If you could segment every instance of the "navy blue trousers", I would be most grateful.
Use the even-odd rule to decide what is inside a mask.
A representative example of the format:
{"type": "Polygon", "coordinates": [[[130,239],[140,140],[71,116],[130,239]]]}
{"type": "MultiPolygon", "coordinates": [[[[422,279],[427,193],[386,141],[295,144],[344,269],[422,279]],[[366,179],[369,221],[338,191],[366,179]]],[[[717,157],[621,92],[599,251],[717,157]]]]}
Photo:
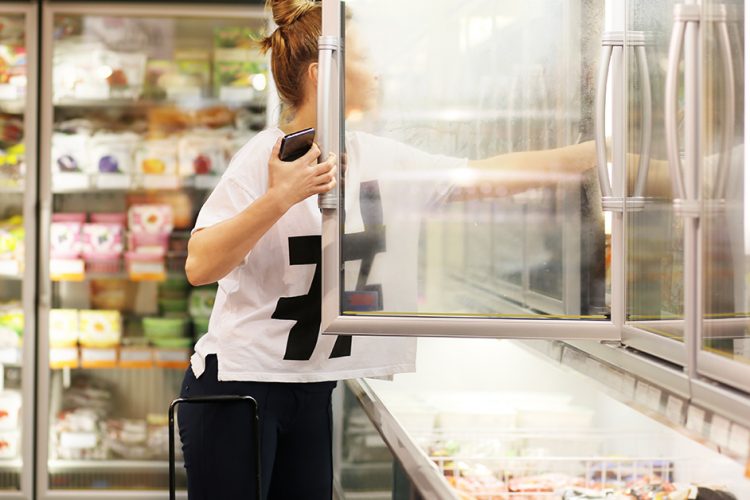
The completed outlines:
{"type": "MultiPolygon", "coordinates": [[[[195,378],[191,369],[187,369],[181,390],[181,398],[214,395],[249,395],[256,399],[259,405],[262,488],[264,500],[330,500],[332,496],[332,433],[331,394],[337,382],[305,383],[234,382],[218,382],[217,377],[217,359],[214,354],[206,357],[206,370],[199,378],[195,378]]],[[[231,403],[179,405],[177,418],[187,474],[189,500],[256,500],[255,457],[256,443],[253,436],[252,413],[248,403],[231,403]]]]}

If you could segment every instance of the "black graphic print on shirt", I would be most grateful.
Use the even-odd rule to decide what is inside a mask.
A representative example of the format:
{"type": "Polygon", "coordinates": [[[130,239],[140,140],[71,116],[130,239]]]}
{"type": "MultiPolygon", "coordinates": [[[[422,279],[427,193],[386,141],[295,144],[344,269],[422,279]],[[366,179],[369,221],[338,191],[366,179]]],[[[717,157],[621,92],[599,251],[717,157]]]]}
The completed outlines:
{"type": "MultiPolygon", "coordinates": [[[[297,321],[289,333],[284,360],[307,360],[311,358],[318,340],[321,318],[321,237],[317,235],[289,237],[289,265],[315,265],[314,274],[310,289],[306,295],[280,298],[271,318],[297,321]]],[[[382,295],[381,285],[366,284],[376,255],[385,251],[385,230],[379,186],[376,180],[360,184],[360,207],[364,228],[362,232],[344,235],[344,261],[362,260],[357,285],[358,290],[375,291],[382,295]]],[[[352,337],[347,335],[338,335],[329,358],[347,357],[351,355],[352,337]]],[[[382,308],[382,297],[379,302],[382,308]]]]}

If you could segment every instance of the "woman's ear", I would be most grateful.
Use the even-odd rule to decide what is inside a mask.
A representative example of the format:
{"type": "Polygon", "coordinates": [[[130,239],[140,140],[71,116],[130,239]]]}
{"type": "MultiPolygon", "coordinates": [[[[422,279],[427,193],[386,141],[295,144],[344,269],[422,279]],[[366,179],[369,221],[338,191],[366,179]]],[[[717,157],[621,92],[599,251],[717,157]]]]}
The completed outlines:
{"type": "Polygon", "coordinates": [[[308,77],[313,84],[317,87],[318,77],[318,64],[319,63],[315,62],[313,63],[309,64],[307,73],[308,77]]]}

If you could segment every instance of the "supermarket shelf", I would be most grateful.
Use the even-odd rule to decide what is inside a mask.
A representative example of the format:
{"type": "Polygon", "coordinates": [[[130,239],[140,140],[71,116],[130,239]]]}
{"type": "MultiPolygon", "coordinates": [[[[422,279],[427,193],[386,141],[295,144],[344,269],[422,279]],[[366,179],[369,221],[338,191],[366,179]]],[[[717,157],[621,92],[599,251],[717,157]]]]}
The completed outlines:
{"type": "Polygon", "coordinates": [[[198,109],[216,106],[225,106],[234,108],[247,107],[252,107],[265,108],[265,100],[239,100],[235,101],[225,100],[221,100],[214,98],[197,98],[190,97],[183,99],[170,99],[160,100],[138,99],[66,99],[60,100],[54,103],[54,108],[65,109],[85,108],[108,109],[126,108],[130,110],[135,109],[148,109],[160,107],[165,107],[178,106],[182,108],[193,109],[198,109]]]}
{"type": "Polygon", "coordinates": [[[147,190],[177,190],[182,189],[213,190],[221,177],[217,175],[198,175],[189,177],[174,175],[158,175],[100,174],[72,173],[55,174],[52,179],[53,185],[53,194],[68,194],[99,193],[103,191],[123,192],[147,190]]]}
{"type": "Polygon", "coordinates": [[[20,470],[23,466],[22,459],[18,458],[11,459],[0,459],[0,470],[9,471],[7,470],[15,471],[20,470]]]}
{"type": "MultiPolygon", "coordinates": [[[[48,470],[53,473],[58,472],[72,471],[127,470],[168,470],[168,461],[162,460],[58,460],[48,460],[48,470]]],[[[181,462],[176,462],[176,469],[180,469],[185,465],[181,462]]]]}

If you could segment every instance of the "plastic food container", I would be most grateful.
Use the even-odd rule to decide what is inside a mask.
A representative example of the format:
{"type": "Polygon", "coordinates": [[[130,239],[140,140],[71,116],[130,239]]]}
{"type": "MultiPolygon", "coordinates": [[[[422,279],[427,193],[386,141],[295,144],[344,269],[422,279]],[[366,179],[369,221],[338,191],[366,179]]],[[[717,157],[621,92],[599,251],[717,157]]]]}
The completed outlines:
{"type": "Polygon", "coordinates": [[[103,256],[120,255],[123,251],[124,246],[123,237],[123,227],[121,224],[105,223],[88,223],[83,225],[81,232],[82,248],[82,252],[87,259],[91,256],[101,255],[103,256]]]}
{"type": "Polygon", "coordinates": [[[70,259],[75,259],[79,257],[81,252],[81,232],[82,224],[79,222],[53,222],[50,226],[50,239],[51,255],[53,258],[70,259]]]}
{"type": "Polygon", "coordinates": [[[169,312],[187,312],[188,308],[188,300],[185,298],[158,298],[159,306],[160,310],[164,313],[169,312]]]}
{"type": "Polygon", "coordinates": [[[96,273],[114,274],[120,272],[122,267],[122,263],[121,254],[117,253],[111,253],[109,254],[100,254],[84,255],[86,262],[86,268],[87,272],[96,273]]]}
{"type": "Polygon", "coordinates": [[[182,317],[145,317],[143,320],[143,327],[144,335],[151,340],[155,338],[174,338],[181,337],[185,334],[186,319],[182,317]]]}
{"type": "Polygon", "coordinates": [[[130,248],[133,252],[138,253],[149,254],[163,256],[166,252],[169,238],[169,234],[131,233],[130,236],[130,248]]]}
{"type": "Polygon", "coordinates": [[[90,215],[91,221],[95,223],[112,224],[119,224],[124,227],[127,222],[127,213],[123,212],[107,212],[105,213],[91,213],[90,215]]]}
{"type": "Polygon", "coordinates": [[[4,391],[0,393],[0,430],[14,430],[18,428],[19,414],[22,402],[21,401],[21,396],[18,392],[12,391],[4,391]]]}
{"type": "Polygon", "coordinates": [[[109,310],[83,310],[79,312],[80,335],[80,342],[83,347],[93,347],[106,348],[118,346],[122,333],[122,319],[119,311],[109,310]]]}
{"type": "Polygon", "coordinates": [[[82,224],[86,222],[86,213],[53,213],[52,216],[52,222],[76,222],[82,224]]]}
{"type": "Polygon", "coordinates": [[[150,339],[154,346],[158,348],[172,349],[185,348],[189,348],[193,346],[193,339],[188,337],[164,338],[155,338],[150,339]]]}
{"type": "Polygon", "coordinates": [[[128,212],[128,221],[129,229],[134,233],[164,234],[169,233],[173,230],[173,211],[171,206],[164,204],[139,204],[131,206],[128,212]]]}

